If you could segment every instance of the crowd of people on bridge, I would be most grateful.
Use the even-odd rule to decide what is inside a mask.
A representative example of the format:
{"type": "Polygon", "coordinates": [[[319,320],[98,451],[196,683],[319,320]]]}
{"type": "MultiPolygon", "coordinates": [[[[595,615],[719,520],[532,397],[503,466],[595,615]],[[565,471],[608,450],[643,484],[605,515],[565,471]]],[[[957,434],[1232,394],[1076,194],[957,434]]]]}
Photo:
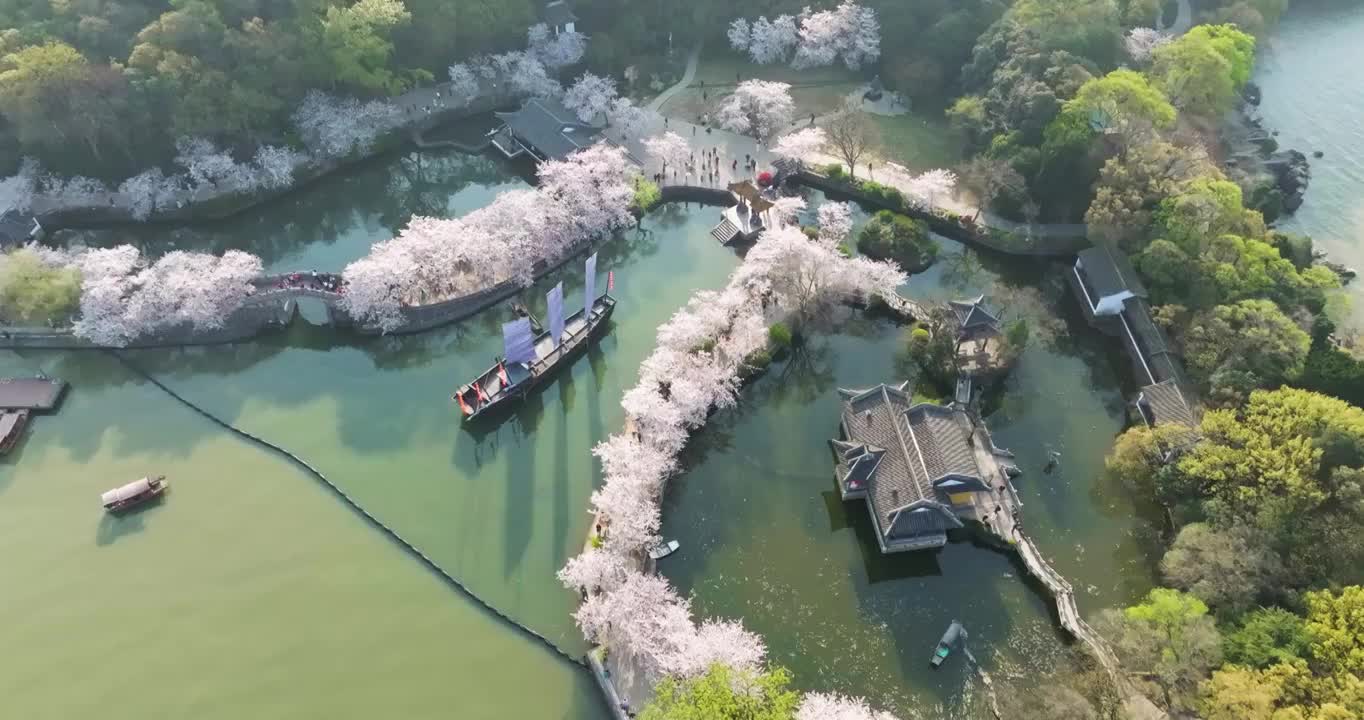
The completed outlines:
{"type": "Polygon", "coordinates": [[[314,290],[339,294],[345,294],[345,285],[343,277],[336,273],[319,273],[315,271],[290,273],[280,277],[275,284],[275,290],[297,289],[314,290]]]}

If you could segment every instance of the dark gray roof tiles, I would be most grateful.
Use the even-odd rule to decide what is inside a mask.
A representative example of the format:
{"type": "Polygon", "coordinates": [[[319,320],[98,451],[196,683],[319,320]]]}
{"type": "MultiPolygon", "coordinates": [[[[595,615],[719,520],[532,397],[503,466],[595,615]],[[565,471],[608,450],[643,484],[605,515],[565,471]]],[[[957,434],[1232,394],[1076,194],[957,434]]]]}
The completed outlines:
{"type": "Polygon", "coordinates": [[[949,301],[949,306],[957,319],[960,330],[968,330],[980,327],[997,327],[999,322],[997,317],[984,308],[984,296],[981,295],[971,300],[965,301],[949,301]]]}
{"type": "Polygon", "coordinates": [[[1167,380],[1154,384],[1141,387],[1138,401],[1141,410],[1148,422],[1154,425],[1169,424],[1178,424],[1193,428],[1197,425],[1192,409],[1176,383],[1172,380],[1167,380]]]}
{"type": "Polygon", "coordinates": [[[924,528],[956,527],[960,523],[941,504],[933,482],[947,476],[981,477],[969,439],[970,429],[960,411],[926,403],[914,404],[905,384],[890,386],[884,384],[862,391],[840,390],[844,397],[843,426],[848,441],[835,441],[834,446],[847,470],[851,470],[855,457],[868,451],[859,448],[883,449],[868,487],[868,500],[881,528],[900,533],[925,522],[924,528]],[[918,503],[927,503],[931,513],[900,517],[896,513],[918,503]]]}
{"type": "Polygon", "coordinates": [[[562,0],[555,0],[545,6],[543,17],[545,22],[553,27],[563,26],[571,22],[576,22],[577,18],[568,4],[562,0]]]}
{"type": "Polygon", "coordinates": [[[582,122],[557,99],[533,98],[524,103],[520,110],[497,114],[518,139],[534,148],[536,152],[548,159],[560,160],[575,151],[591,146],[602,138],[598,129],[582,122]]]}
{"type": "Polygon", "coordinates": [[[1129,259],[1124,253],[1101,243],[1094,247],[1083,250],[1078,255],[1083,275],[1088,286],[1099,295],[1093,299],[1097,304],[1099,297],[1110,296],[1126,290],[1138,297],[1146,297],[1147,293],[1129,259]]]}

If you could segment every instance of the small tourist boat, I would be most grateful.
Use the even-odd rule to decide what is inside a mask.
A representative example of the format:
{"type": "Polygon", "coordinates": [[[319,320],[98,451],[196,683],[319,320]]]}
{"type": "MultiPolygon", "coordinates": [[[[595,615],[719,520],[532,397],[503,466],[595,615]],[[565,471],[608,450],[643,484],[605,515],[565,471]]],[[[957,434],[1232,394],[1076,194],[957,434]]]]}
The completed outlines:
{"type": "Polygon", "coordinates": [[[102,494],[103,507],[108,511],[116,513],[123,511],[150,501],[162,495],[168,488],[168,483],[163,476],[143,478],[102,494]]]}
{"type": "Polygon", "coordinates": [[[954,619],[938,643],[931,660],[932,667],[936,668],[940,666],[949,655],[953,646],[966,637],[966,633],[962,625],[954,619]]]}
{"type": "Polygon", "coordinates": [[[654,560],[658,560],[667,557],[679,549],[680,545],[679,541],[675,540],[671,540],[661,542],[649,550],[649,556],[654,560]]]}
{"type": "Polygon", "coordinates": [[[28,420],[28,411],[22,411],[0,413],[0,455],[4,455],[11,451],[21,437],[28,420]]]}
{"type": "Polygon", "coordinates": [[[470,420],[509,405],[513,400],[522,398],[553,375],[555,371],[571,362],[605,331],[616,303],[609,291],[594,298],[595,254],[588,259],[586,297],[594,299],[583,309],[564,318],[562,282],[555,286],[548,294],[548,330],[541,331],[531,314],[518,310],[519,319],[503,325],[504,355],[491,367],[453,393],[451,399],[457,403],[465,420],[470,420]]]}

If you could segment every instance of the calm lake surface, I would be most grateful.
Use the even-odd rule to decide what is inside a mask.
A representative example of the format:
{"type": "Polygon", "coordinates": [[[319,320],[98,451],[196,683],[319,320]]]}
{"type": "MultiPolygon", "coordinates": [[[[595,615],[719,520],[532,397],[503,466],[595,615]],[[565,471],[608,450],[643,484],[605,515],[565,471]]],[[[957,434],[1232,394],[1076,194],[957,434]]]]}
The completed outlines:
{"type": "MultiPolygon", "coordinates": [[[[1336,261],[1364,272],[1364,84],[1358,73],[1364,61],[1364,6],[1343,2],[1332,8],[1328,2],[1325,7],[1296,7],[1284,17],[1276,34],[1258,50],[1259,58],[1254,80],[1263,87],[1262,111],[1267,129],[1277,130],[1280,147],[1299,149],[1310,157],[1312,179],[1302,209],[1279,225],[1288,230],[1307,234],[1336,261]],[[1311,157],[1316,150],[1325,153],[1323,158],[1311,157]]],[[[1364,281],[1356,280],[1350,288],[1356,328],[1364,317],[1364,281]]]]}
{"type": "MultiPolygon", "coordinates": [[[[183,717],[206,718],[602,718],[606,714],[587,675],[502,625],[407,557],[304,474],[221,431],[98,353],[3,352],[0,376],[46,371],[74,384],[60,413],[35,422],[21,448],[0,464],[0,584],[6,591],[0,634],[0,693],[8,714],[31,719],[183,717]],[[151,472],[168,475],[174,488],[162,504],[118,521],[104,516],[95,501],[103,490],[151,472]]],[[[182,394],[228,420],[297,452],[486,599],[574,654],[583,648],[569,616],[574,601],[552,575],[580,546],[589,519],[583,510],[599,473],[588,449],[621,425],[620,397],[654,343],[654,330],[698,288],[720,287],[737,259],[708,238],[714,209],[667,207],[601,250],[601,268],[617,272],[615,328],[600,346],[499,426],[464,429],[449,406],[448,392],[498,353],[505,305],[455,327],[409,338],[353,339],[302,322],[280,335],[229,347],[131,353],[132,358],[182,394]]],[[[694,601],[698,614],[737,616],[765,635],[774,660],[793,669],[798,686],[862,693],[906,717],[977,717],[980,689],[957,658],[936,673],[927,669],[927,654],[952,618],[968,626],[971,649],[1001,682],[1026,685],[1067,659],[1049,607],[1007,556],[963,541],[919,556],[880,556],[862,505],[837,501],[826,440],[837,432],[837,389],[903,379],[905,330],[852,314],[745,390],[740,408],[718,414],[696,438],[666,499],[665,532],[684,545],[662,568],[694,601]]],[[[944,242],[945,259],[910,282],[908,293],[927,300],[990,293],[1007,311],[1034,319],[1034,339],[987,417],[997,443],[1018,453],[1026,529],[1076,587],[1083,612],[1130,601],[1151,585],[1152,526],[1100,473],[1103,456],[1124,424],[1130,372],[1114,341],[1088,331],[1048,265],[979,257],[944,242]],[[1042,472],[1050,449],[1063,453],[1057,472],[1042,472]]],[[[154,254],[170,249],[249,249],[274,270],[338,270],[420,213],[459,216],[526,182],[504,162],[453,154],[388,156],[223,224],[83,234],[90,243],[134,242],[154,254]]],[[[1263,52],[1256,78],[1265,88],[1263,113],[1284,146],[1321,151],[1304,208],[1283,226],[1310,234],[1338,260],[1364,270],[1364,84],[1357,82],[1364,9],[1293,11],[1263,52]]],[[[582,273],[576,262],[563,273],[570,306],[581,300],[582,273]]],[[[544,283],[525,294],[533,308],[543,308],[544,283]]],[[[303,317],[321,320],[321,308],[303,304],[303,317]]]]}
{"type": "MultiPolygon", "coordinates": [[[[954,618],[967,627],[973,652],[1000,680],[1032,682],[1065,660],[1064,643],[1046,598],[1022,580],[1022,569],[1011,557],[963,539],[935,552],[881,555],[863,502],[843,503],[837,498],[828,439],[838,434],[839,387],[862,388],[911,376],[903,355],[908,330],[855,314],[837,321],[838,333],[817,338],[745,391],[741,407],[717,415],[692,443],[689,471],[670,488],[665,509],[665,535],[681,540],[683,549],[661,567],[682,589],[693,592],[701,615],[744,616],[748,625],[766,636],[773,660],[792,670],[799,685],[866,696],[906,717],[978,717],[984,710],[977,682],[958,658],[934,672],[927,661],[939,637],[954,618]]],[[[1034,341],[1004,386],[999,406],[987,419],[997,444],[1017,453],[1025,528],[1077,587],[1081,608],[1087,612],[1133,599],[1150,587],[1149,525],[1135,518],[1131,503],[1101,480],[1102,458],[1124,423],[1125,356],[1116,355],[1116,344],[1088,330],[1060,283],[1056,266],[984,259],[943,240],[944,258],[926,273],[912,278],[905,292],[919,299],[963,298],[983,293],[1000,299],[1010,317],[1025,316],[1033,325],[1034,341]],[[1061,467],[1050,475],[1042,472],[1050,449],[1063,453],[1061,467]]]]}
{"type": "MultiPolygon", "coordinates": [[[[35,422],[22,448],[0,464],[0,539],[8,621],[0,625],[0,694],[15,715],[31,718],[122,717],[321,717],[600,718],[605,713],[589,675],[511,631],[399,551],[309,477],[201,419],[100,353],[0,353],[0,376],[44,371],[73,383],[61,413],[35,422]],[[99,492],[151,472],[168,475],[174,488],[161,505],[118,521],[104,516],[97,503],[99,492]],[[156,682],[156,691],[126,692],[130,685],[156,682]]],[[[238,426],[296,452],[495,606],[577,655],[585,649],[570,617],[574,600],[553,575],[580,548],[590,519],[584,509],[599,472],[588,450],[621,424],[620,397],[654,343],[654,330],[697,288],[720,286],[738,259],[707,236],[716,212],[694,206],[665,208],[600,249],[601,289],[607,268],[617,272],[615,328],[596,348],[501,424],[464,429],[449,401],[450,389],[488,365],[501,348],[500,323],[511,317],[505,305],[455,327],[407,338],[353,339],[301,322],[284,334],[234,346],[131,352],[130,357],[181,394],[238,426]]],[[[233,234],[275,266],[338,269],[390,232],[395,211],[385,201],[393,167],[373,166],[322,187],[335,205],[301,194],[309,225],[280,226],[280,205],[202,233],[179,232],[179,246],[230,247],[233,234]]],[[[451,155],[447,161],[483,175],[446,191],[448,212],[461,213],[483,204],[502,187],[521,185],[500,163],[451,155]]],[[[576,262],[562,274],[570,306],[582,302],[582,267],[576,262]]],[[[544,286],[528,291],[527,303],[542,309],[544,286]]],[[[150,249],[169,234],[141,236],[150,249]]]]}

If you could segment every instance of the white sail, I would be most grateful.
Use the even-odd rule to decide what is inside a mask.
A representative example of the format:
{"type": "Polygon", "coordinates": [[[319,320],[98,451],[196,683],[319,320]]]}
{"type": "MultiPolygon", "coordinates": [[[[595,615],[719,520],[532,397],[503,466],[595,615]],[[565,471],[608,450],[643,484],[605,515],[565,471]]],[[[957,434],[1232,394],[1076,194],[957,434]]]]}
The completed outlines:
{"type": "Polygon", "coordinates": [[[547,293],[548,318],[550,333],[554,346],[560,346],[565,328],[565,322],[563,300],[563,285],[561,281],[547,293]]]}
{"type": "Polygon", "coordinates": [[[512,322],[503,324],[504,344],[504,360],[509,363],[532,363],[536,358],[534,343],[529,318],[521,318],[512,322]]]}
{"type": "Polygon", "coordinates": [[[594,253],[586,259],[585,290],[585,319],[590,319],[593,305],[595,301],[595,281],[597,258],[597,254],[594,253]]]}

